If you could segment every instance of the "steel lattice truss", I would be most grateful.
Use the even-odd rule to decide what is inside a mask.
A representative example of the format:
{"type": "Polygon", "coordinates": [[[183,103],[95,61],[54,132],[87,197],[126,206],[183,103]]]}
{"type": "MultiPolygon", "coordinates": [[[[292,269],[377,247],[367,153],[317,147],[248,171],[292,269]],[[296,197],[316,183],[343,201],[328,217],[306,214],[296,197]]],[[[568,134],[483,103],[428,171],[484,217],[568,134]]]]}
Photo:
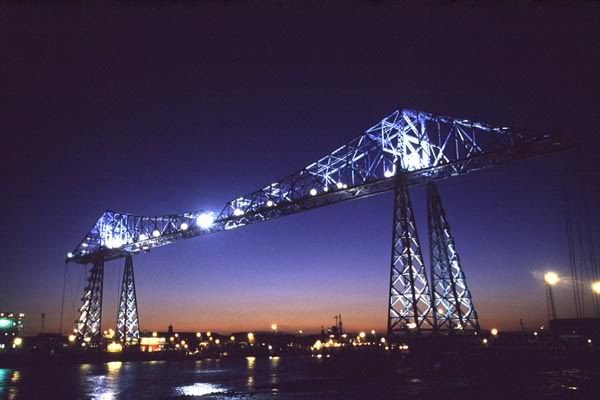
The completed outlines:
{"type": "Polygon", "coordinates": [[[196,211],[173,215],[148,217],[109,211],[105,212],[76,247],[68,256],[67,260],[87,264],[98,258],[109,260],[143,252],[183,239],[230,229],[343,201],[367,196],[392,190],[397,169],[406,174],[407,185],[412,185],[446,178],[493,166],[510,160],[532,157],[564,149],[568,145],[548,135],[538,136],[527,136],[506,127],[498,127],[468,120],[437,116],[413,110],[401,110],[393,113],[356,138],[302,169],[259,190],[229,201],[219,213],[196,211]],[[199,223],[203,218],[211,223],[199,223]]]}
{"type": "Polygon", "coordinates": [[[87,283],[84,289],[84,295],[82,299],[83,303],[79,310],[79,318],[76,323],[77,335],[77,343],[90,343],[90,345],[97,345],[101,338],[102,295],[103,289],[104,261],[98,258],[91,268],[87,279],[87,283]]]}
{"type": "Polygon", "coordinates": [[[469,329],[480,330],[477,316],[455,244],[441,199],[434,183],[428,183],[428,221],[430,236],[431,288],[434,322],[434,328],[440,330],[469,329]]]}
{"type": "Polygon", "coordinates": [[[117,322],[117,337],[120,342],[126,345],[134,345],[138,344],[140,337],[138,312],[134,276],[132,257],[130,255],[125,258],[125,265],[119,302],[117,322]]]}
{"type": "Polygon", "coordinates": [[[388,338],[397,333],[407,332],[411,329],[426,330],[431,330],[434,326],[432,315],[431,298],[415,220],[407,184],[403,175],[398,173],[394,196],[394,208],[392,242],[392,254],[390,280],[388,327],[388,338]]]}

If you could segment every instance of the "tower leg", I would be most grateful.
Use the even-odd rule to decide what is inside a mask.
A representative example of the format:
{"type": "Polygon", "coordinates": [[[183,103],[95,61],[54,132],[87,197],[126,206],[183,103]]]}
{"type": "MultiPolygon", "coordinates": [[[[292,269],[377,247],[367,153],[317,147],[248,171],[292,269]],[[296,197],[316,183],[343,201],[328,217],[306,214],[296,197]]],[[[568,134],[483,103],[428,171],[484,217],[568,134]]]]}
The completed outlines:
{"type": "Polygon", "coordinates": [[[430,237],[430,251],[432,298],[432,303],[435,331],[445,331],[466,329],[479,330],[478,318],[473,303],[471,294],[469,290],[446,215],[438,191],[433,183],[428,183],[428,221],[430,237]]]}
{"type": "Polygon", "coordinates": [[[84,295],[82,299],[83,303],[79,310],[80,314],[77,323],[77,341],[80,345],[85,346],[95,347],[99,345],[101,338],[102,295],[103,291],[104,259],[97,259],[94,263],[91,268],[84,291],[84,295]]]}
{"type": "Polygon", "coordinates": [[[411,202],[404,174],[397,173],[394,191],[394,206],[390,281],[388,319],[388,337],[391,341],[395,336],[413,331],[431,330],[433,325],[430,294],[423,259],[411,202]]]}
{"type": "Polygon", "coordinates": [[[120,293],[118,314],[117,321],[117,338],[122,344],[129,345],[137,345],[140,338],[139,323],[137,303],[134,277],[132,255],[126,257],[121,291],[120,293]]]}

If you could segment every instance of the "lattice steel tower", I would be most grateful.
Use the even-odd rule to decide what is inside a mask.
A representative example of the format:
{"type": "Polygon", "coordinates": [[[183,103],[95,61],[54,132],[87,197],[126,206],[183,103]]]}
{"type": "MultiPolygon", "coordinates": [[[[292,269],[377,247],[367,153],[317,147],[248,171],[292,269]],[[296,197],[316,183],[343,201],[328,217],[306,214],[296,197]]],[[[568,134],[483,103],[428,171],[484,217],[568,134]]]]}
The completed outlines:
{"type": "Polygon", "coordinates": [[[130,255],[125,258],[125,266],[123,276],[122,286],[120,294],[117,322],[117,338],[122,344],[132,346],[138,344],[140,337],[138,312],[136,295],[132,256],[130,255]]]}
{"type": "Polygon", "coordinates": [[[394,193],[394,203],[390,284],[388,322],[388,338],[398,333],[404,333],[415,329],[420,330],[431,330],[434,326],[432,316],[430,293],[413,211],[408,188],[404,175],[400,173],[396,178],[394,193]]]}
{"type": "Polygon", "coordinates": [[[461,264],[460,260],[441,199],[434,183],[427,184],[428,222],[430,237],[431,290],[434,325],[436,331],[468,330],[468,329],[479,331],[479,324],[477,315],[461,264]]]}
{"type": "Polygon", "coordinates": [[[76,339],[78,344],[82,346],[90,346],[95,347],[100,343],[101,337],[102,296],[103,289],[104,261],[102,258],[96,258],[90,270],[82,299],[83,303],[79,310],[80,314],[76,324],[76,339]]]}

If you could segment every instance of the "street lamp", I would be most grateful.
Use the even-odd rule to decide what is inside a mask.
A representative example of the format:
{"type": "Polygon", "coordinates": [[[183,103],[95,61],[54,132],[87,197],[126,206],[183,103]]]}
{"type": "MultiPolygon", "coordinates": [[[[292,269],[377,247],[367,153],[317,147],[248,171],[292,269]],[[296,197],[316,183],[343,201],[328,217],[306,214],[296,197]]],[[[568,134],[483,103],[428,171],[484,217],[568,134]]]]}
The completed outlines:
{"type": "Polygon", "coordinates": [[[600,281],[595,281],[597,282],[593,282],[591,286],[593,292],[596,294],[600,295],[600,281]]]}
{"type": "Polygon", "coordinates": [[[549,271],[544,274],[544,279],[545,283],[549,285],[553,285],[557,284],[560,280],[560,279],[559,275],[555,272],[549,271]]]}
{"type": "Polygon", "coordinates": [[[552,287],[557,284],[560,280],[559,275],[555,272],[549,271],[544,274],[544,280],[546,287],[546,297],[547,303],[548,321],[556,319],[556,312],[552,287]]]}

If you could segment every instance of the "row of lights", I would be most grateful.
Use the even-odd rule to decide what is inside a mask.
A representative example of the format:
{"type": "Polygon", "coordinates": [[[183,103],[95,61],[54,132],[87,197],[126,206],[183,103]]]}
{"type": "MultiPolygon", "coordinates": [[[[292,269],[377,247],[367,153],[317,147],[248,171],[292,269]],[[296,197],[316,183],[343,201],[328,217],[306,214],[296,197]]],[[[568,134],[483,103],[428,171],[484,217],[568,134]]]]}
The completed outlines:
{"type": "MultiPolygon", "coordinates": [[[[214,218],[212,213],[201,213],[196,220],[196,224],[202,229],[206,230],[210,228],[214,222],[214,218]]],[[[122,247],[125,244],[121,238],[116,237],[107,240],[106,245],[109,249],[122,247]]],[[[234,208],[233,215],[237,217],[244,215],[244,211],[239,208],[234,208]]],[[[183,231],[187,231],[190,225],[186,222],[182,222],[179,228],[183,231]]],[[[336,184],[337,189],[346,189],[348,185],[338,181],[336,184]]],[[[152,230],[152,237],[157,238],[161,236],[161,232],[157,229],[152,230]]],[[[138,241],[144,241],[148,239],[148,235],[141,233],[138,238],[138,241]]],[[[315,196],[319,193],[316,188],[312,188],[309,192],[311,196],[315,196]]],[[[394,172],[385,170],[384,177],[390,177],[394,175],[394,172]]],[[[272,200],[268,200],[266,204],[268,207],[272,207],[276,204],[272,200]]],[[[67,255],[69,259],[74,257],[73,253],[71,251],[67,255]]],[[[323,190],[328,193],[328,188],[326,185],[323,190]]]]}
{"type": "MultiPolygon", "coordinates": [[[[214,217],[212,212],[207,212],[201,214],[197,216],[196,221],[196,225],[201,229],[206,230],[210,229],[214,222],[214,217]]],[[[187,231],[190,227],[188,223],[184,221],[181,223],[180,228],[183,231],[187,231]]],[[[161,233],[158,229],[154,229],[151,235],[155,238],[160,237],[161,233]]],[[[147,240],[149,238],[144,234],[140,234],[139,239],[141,241],[147,240]]]]}
{"type": "MultiPolygon", "coordinates": [[[[395,175],[395,172],[391,170],[384,170],[384,178],[389,178],[395,175]]],[[[348,185],[341,182],[336,182],[335,187],[340,190],[343,189],[347,189],[348,185]]],[[[234,216],[242,216],[245,212],[239,208],[235,208],[233,212],[234,216]]],[[[310,196],[315,196],[318,194],[318,190],[316,188],[312,188],[309,192],[310,196]]],[[[266,202],[267,207],[273,207],[275,204],[271,199],[266,202]]],[[[323,190],[325,192],[329,192],[329,187],[324,185],[323,190]]]]}
{"type": "MultiPolygon", "coordinates": [[[[214,222],[214,218],[212,213],[203,213],[198,216],[195,223],[202,229],[206,230],[210,228],[214,222]]],[[[120,248],[124,244],[122,239],[117,237],[107,240],[107,248],[120,248]]],[[[244,211],[239,208],[234,208],[233,215],[237,217],[244,215],[244,211]]],[[[188,222],[183,222],[180,226],[181,231],[186,231],[190,228],[188,222]]],[[[338,181],[336,184],[337,189],[346,189],[348,185],[338,181]]],[[[394,171],[385,170],[384,175],[387,178],[394,176],[394,171]]],[[[160,236],[161,232],[157,229],[154,229],[152,233],[152,237],[156,238],[160,236]]],[[[309,192],[311,196],[315,196],[319,193],[316,188],[312,188],[309,192]]],[[[139,235],[139,241],[144,241],[148,239],[147,235],[143,233],[139,235]]],[[[268,207],[272,207],[276,204],[272,200],[268,200],[266,204],[268,207]]],[[[74,255],[70,251],[67,256],[71,259],[74,255]]],[[[322,189],[326,192],[330,189],[326,186],[322,189]]],[[[600,281],[598,290],[600,290],[600,281]]],[[[83,245],[87,247],[87,243],[83,245]]]]}
{"type": "MultiPolygon", "coordinates": [[[[337,189],[347,189],[348,185],[341,182],[337,182],[335,186],[336,186],[337,189]]],[[[243,210],[237,208],[233,211],[234,216],[240,216],[244,214],[243,210]]],[[[318,190],[316,188],[312,188],[309,192],[310,196],[315,196],[318,194],[318,190]]],[[[276,204],[271,200],[267,200],[266,204],[268,208],[269,207],[272,207],[276,204]]],[[[326,185],[323,189],[324,192],[328,192],[330,190],[329,189],[326,185]]],[[[387,175],[387,170],[386,173],[387,175]]]]}
{"type": "MultiPolygon", "coordinates": [[[[544,282],[548,285],[553,286],[559,283],[561,279],[559,275],[555,272],[551,271],[549,271],[544,274],[544,282]]],[[[600,295],[600,281],[596,281],[591,284],[591,288],[594,293],[600,295]]]]}
{"type": "MultiPolygon", "coordinates": [[[[12,318],[16,315],[15,314],[11,312],[12,313],[8,313],[7,316],[8,318],[12,318]]],[[[25,314],[23,313],[19,313],[18,316],[20,318],[24,318],[25,316],[25,314]]],[[[5,313],[4,312],[0,312],[0,317],[5,317],[5,313]]]]}
{"type": "MultiPolygon", "coordinates": [[[[208,213],[203,213],[197,216],[196,221],[196,225],[201,229],[206,230],[210,229],[214,222],[214,218],[213,213],[207,212],[208,213]]],[[[122,247],[125,243],[122,238],[117,237],[107,239],[106,243],[106,247],[110,249],[118,248],[122,247]]],[[[149,239],[148,235],[142,232],[138,237],[138,243],[149,239]]],[[[155,228],[151,233],[152,238],[157,238],[161,236],[160,230],[155,228]]],[[[187,231],[190,227],[187,222],[182,222],[179,228],[183,231],[187,231]]],[[[67,255],[68,258],[73,258],[74,254],[70,251],[67,255]]],[[[85,247],[88,245],[84,243],[85,247]]]]}

